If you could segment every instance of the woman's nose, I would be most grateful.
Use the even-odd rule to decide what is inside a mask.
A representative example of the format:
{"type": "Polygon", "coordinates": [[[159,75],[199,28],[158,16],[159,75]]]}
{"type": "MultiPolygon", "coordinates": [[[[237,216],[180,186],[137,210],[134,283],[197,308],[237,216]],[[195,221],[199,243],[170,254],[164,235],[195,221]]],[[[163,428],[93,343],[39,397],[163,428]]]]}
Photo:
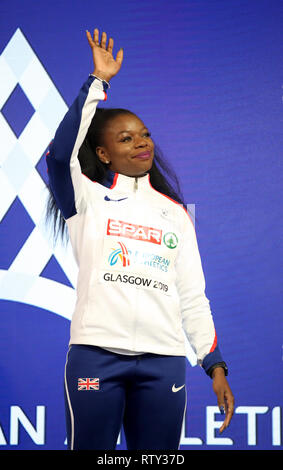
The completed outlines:
{"type": "Polygon", "coordinates": [[[141,137],[136,137],[135,140],[135,146],[138,147],[142,146],[143,147],[147,145],[147,142],[145,138],[141,137]]]}

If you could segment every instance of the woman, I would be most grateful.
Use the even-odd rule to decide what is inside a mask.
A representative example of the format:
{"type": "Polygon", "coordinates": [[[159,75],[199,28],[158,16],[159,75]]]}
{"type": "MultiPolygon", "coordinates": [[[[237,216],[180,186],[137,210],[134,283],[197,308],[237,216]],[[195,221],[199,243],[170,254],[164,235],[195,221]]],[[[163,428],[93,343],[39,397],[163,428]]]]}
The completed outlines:
{"type": "Polygon", "coordinates": [[[212,379],[219,406],[226,414],[220,433],[228,426],[233,414],[233,396],[226,379],[227,369],[220,353],[208,300],[204,294],[205,283],[193,225],[189,216],[180,204],[182,200],[165,178],[159,168],[162,163],[155,150],[154,143],[146,126],[137,116],[127,110],[105,110],[97,108],[98,102],[105,99],[111,78],[119,72],[123,59],[122,48],[113,59],[113,40],[103,32],[99,43],[99,31],[95,29],[93,37],[87,31],[87,38],[92,51],[94,69],[61,123],[51,144],[47,159],[51,196],[50,212],[55,216],[61,211],[61,228],[66,223],[79,271],[77,287],[77,300],[71,326],[71,335],[65,373],[65,394],[68,442],[68,449],[114,449],[123,423],[128,449],[178,449],[186,404],[185,370],[186,362],[183,331],[197,354],[199,364],[212,379]]]}

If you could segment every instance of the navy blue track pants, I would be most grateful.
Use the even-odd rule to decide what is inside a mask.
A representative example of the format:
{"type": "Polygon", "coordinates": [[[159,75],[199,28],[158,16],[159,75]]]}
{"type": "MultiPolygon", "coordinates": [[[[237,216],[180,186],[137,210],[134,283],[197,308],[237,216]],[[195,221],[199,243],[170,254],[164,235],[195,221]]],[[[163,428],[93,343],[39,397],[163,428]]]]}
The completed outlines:
{"type": "Polygon", "coordinates": [[[185,380],[186,358],[182,356],[170,356],[153,354],[149,353],[135,356],[116,354],[95,346],[73,345],[68,350],[65,373],[65,393],[66,415],[68,450],[111,450],[115,449],[120,430],[123,424],[128,451],[138,449],[175,450],[179,448],[182,427],[186,406],[186,391],[185,380]]]}

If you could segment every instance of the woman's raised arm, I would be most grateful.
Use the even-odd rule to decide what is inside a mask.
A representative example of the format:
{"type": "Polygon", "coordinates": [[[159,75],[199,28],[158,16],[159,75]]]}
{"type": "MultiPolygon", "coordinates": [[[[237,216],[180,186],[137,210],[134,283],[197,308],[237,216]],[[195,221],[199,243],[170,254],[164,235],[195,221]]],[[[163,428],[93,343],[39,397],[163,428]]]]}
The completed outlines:
{"type": "Polygon", "coordinates": [[[104,31],[99,44],[99,30],[95,29],[93,38],[87,31],[87,39],[92,51],[93,63],[93,73],[95,76],[90,75],[82,87],[78,95],[64,117],[57,130],[54,138],[50,145],[46,159],[48,168],[49,180],[49,185],[57,206],[60,210],[64,218],[67,219],[76,214],[79,210],[80,205],[84,198],[84,192],[85,186],[78,157],[79,150],[84,140],[96,110],[99,101],[106,99],[106,92],[109,87],[109,82],[111,78],[117,74],[121,67],[123,59],[123,49],[119,50],[114,60],[113,55],[113,48],[114,40],[110,38],[107,45],[107,36],[104,31]]]}

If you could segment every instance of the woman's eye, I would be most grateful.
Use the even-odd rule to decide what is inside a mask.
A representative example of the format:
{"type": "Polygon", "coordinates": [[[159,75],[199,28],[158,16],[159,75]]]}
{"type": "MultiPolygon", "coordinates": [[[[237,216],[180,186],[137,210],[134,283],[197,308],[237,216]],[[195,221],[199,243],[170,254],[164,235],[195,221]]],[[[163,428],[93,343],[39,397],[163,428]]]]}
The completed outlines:
{"type": "MultiPolygon", "coordinates": [[[[133,138],[130,136],[126,136],[122,138],[121,141],[122,142],[127,142],[131,140],[133,138]]],[[[143,134],[143,137],[147,137],[147,138],[151,137],[151,133],[149,132],[145,132],[147,133],[143,134]]]]}

